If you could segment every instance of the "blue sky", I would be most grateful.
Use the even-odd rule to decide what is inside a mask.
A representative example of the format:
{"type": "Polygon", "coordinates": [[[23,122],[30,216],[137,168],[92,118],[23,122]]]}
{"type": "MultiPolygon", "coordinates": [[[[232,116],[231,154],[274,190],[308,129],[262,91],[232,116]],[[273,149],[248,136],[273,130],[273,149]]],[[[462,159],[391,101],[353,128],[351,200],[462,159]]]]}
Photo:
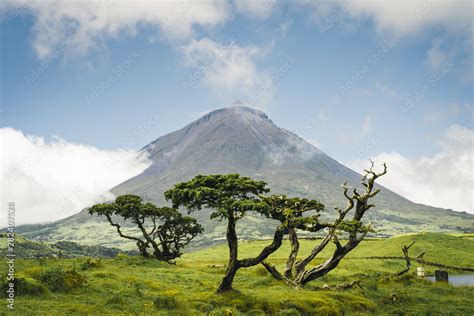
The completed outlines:
{"type": "MultiPolygon", "coordinates": [[[[208,110],[227,106],[238,99],[265,111],[275,123],[302,136],[336,159],[356,168],[370,157],[403,158],[415,167],[427,158],[436,164],[458,151],[446,148],[443,143],[453,133],[468,135],[468,148],[472,149],[473,111],[473,92],[472,61],[473,45],[472,2],[449,0],[438,3],[419,1],[404,2],[348,1],[237,1],[203,1],[195,4],[179,0],[172,5],[159,5],[148,2],[115,4],[109,1],[67,3],[60,1],[29,2],[19,7],[15,1],[7,1],[1,7],[1,127],[43,138],[46,143],[56,134],[67,142],[93,147],[99,150],[137,149],[164,134],[180,128],[208,110]]],[[[468,210],[473,198],[461,207],[468,210]]],[[[392,186],[400,181],[394,178],[392,186]]],[[[403,186],[398,192],[405,193],[403,186]]]]}

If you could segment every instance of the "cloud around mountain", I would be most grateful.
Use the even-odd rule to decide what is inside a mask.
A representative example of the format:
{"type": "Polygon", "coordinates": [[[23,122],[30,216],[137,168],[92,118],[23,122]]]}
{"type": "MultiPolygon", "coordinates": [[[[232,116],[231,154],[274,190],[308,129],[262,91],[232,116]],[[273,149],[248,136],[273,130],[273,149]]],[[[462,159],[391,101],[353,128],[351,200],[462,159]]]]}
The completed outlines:
{"type": "MultiPolygon", "coordinates": [[[[458,125],[452,125],[445,133],[440,141],[440,151],[431,156],[410,159],[397,152],[383,153],[377,155],[371,159],[378,162],[385,161],[389,167],[389,173],[378,181],[390,189],[415,202],[472,213],[474,212],[474,157],[473,153],[474,143],[474,130],[458,125]]],[[[348,165],[360,173],[366,166],[366,160],[357,160],[348,165]]]]}
{"type": "MultiPolygon", "coordinates": [[[[101,150],[91,146],[68,142],[58,137],[48,140],[41,137],[26,135],[20,131],[9,128],[0,128],[0,140],[2,144],[2,168],[0,172],[0,177],[2,192],[2,209],[10,200],[16,204],[16,225],[25,224],[47,222],[69,216],[76,213],[85,207],[111,196],[108,190],[112,187],[142,172],[149,164],[147,158],[132,150],[101,150]]],[[[6,225],[6,218],[2,217],[1,227],[6,225]]]]}

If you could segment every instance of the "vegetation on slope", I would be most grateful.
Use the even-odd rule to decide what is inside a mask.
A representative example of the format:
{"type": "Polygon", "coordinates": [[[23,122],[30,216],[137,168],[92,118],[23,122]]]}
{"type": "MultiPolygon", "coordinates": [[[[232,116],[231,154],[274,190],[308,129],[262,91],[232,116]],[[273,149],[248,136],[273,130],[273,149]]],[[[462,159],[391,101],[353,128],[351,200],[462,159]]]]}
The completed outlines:
{"type": "MultiPolygon", "coordinates": [[[[82,245],[74,242],[66,241],[61,241],[54,243],[48,243],[29,240],[20,235],[16,235],[15,240],[15,250],[17,258],[71,258],[85,256],[112,258],[121,253],[132,255],[139,253],[136,251],[124,251],[116,248],[112,248],[101,246],[82,245]]],[[[6,247],[6,233],[0,233],[0,255],[4,255],[6,247]]]]}
{"type": "MultiPolygon", "coordinates": [[[[431,283],[413,276],[414,269],[400,278],[391,276],[404,267],[404,262],[399,260],[353,259],[369,255],[394,256],[401,255],[401,246],[415,240],[413,255],[420,251],[427,251],[427,259],[444,264],[474,266],[474,240],[440,234],[427,233],[396,237],[384,240],[364,241],[330,274],[316,281],[305,289],[295,290],[274,279],[260,266],[246,269],[236,276],[235,283],[240,291],[223,294],[214,293],[225,270],[224,264],[228,256],[226,247],[219,246],[183,255],[175,266],[153,260],[121,255],[113,259],[93,259],[87,258],[18,260],[16,268],[22,291],[16,299],[15,311],[22,314],[45,313],[54,315],[73,314],[113,314],[202,315],[251,315],[274,314],[284,315],[317,314],[325,315],[354,314],[470,315],[474,313],[474,308],[470,299],[474,294],[474,287],[455,287],[445,284],[431,283]],[[363,281],[363,289],[355,288],[347,291],[321,290],[325,284],[332,285],[359,279],[363,281]]],[[[289,243],[285,241],[283,247],[270,257],[271,262],[282,267],[285,263],[289,243]]],[[[243,256],[251,256],[261,249],[261,242],[244,242],[239,249],[243,256]]],[[[313,240],[301,240],[301,253],[312,248],[313,240]]],[[[329,249],[313,262],[320,262],[330,253],[329,249]]],[[[434,268],[426,267],[427,273],[433,273],[434,268]]]]}

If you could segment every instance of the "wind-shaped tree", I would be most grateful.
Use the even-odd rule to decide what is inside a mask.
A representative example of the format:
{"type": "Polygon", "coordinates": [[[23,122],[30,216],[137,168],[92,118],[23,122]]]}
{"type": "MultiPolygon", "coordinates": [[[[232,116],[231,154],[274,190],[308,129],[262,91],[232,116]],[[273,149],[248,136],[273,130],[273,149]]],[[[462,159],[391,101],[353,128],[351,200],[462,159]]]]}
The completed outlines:
{"type": "Polygon", "coordinates": [[[203,232],[203,228],[199,225],[195,219],[188,216],[184,216],[175,209],[168,207],[157,208],[153,203],[143,203],[142,198],[139,196],[130,194],[117,197],[114,203],[93,205],[89,210],[90,215],[95,214],[99,216],[104,216],[111,225],[115,227],[119,235],[124,238],[135,241],[141,254],[145,257],[151,256],[147,249],[151,248],[153,257],[159,260],[172,263],[174,259],[181,256],[183,247],[189,243],[194,237],[203,232]],[[120,224],[114,218],[120,217],[126,221],[130,221],[137,226],[139,230],[139,234],[129,235],[124,233],[120,224]]]}
{"type": "Polygon", "coordinates": [[[237,174],[228,174],[226,175],[199,175],[187,182],[177,184],[171,189],[165,192],[165,197],[172,202],[175,208],[182,206],[186,207],[189,212],[197,211],[203,208],[209,208],[213,210],[211,214],[212,219],[227,220],[227,226],[226,235],[229,251],[229,258],[226,273],[218,288],[217,292],[224,292],[232,290],[232,285],[235,274],[241,268],[245,268],[259,264],[280,247],[284,235],[286,231],[284,225],[279,225],[275,231],[272,243],[263,248],[255,258],[238,259],[238,240],[236,230],[236,224],[247,212],[252,211],[259,213],[270,218],[269,208],[267,204],[261,200],[260,195],[269,191],[265,182],[253,180],[247,177],[243,177],[237,174]]]}
{"type": "MultiPolygon", "coordinates": [[[[308,210],[306,201],[274,196],[263,199],[271,208],[270,212],[274,218],[280,218],[280,221],[287,221],[290,234],[291,251],[287,261],[286,268],[283,274],[278,271],[275,266],[267,262],[262,263],[267,270],[278,279],[284,279],[287,283],[298,287],[303,286],[309,282],[323,276],[338,266],[339,262],[362,241],[368,232],[372,231],[370,225],[363,224],[361,220],[367,211],[375,206],[368,201],[377,195],[380,190],[374,188],[375,181],[381,176],[385,175],[388,167],[383,163],[383,170],[380,174],[373,171],[374,164],[371,160],[371,168],[366,170],[361,182],[365,188],[364,192],[359,193],[355,188],[350,194],[347,183],[343,184],[343,193],[347,201],[347,205],[345,209],[336,208],[337,216],[333,222],[321,223],[319,219],[319,214],[304,217],[303,213],[308,210]],[[310,254],[296,262],[299,251],[298,237],[295,229],[317,232],[327,230],[326,234],[319,244],[315,245],[310,254]],[[328,260],[310,269],[305,268],[331,241],[336,245],[335,249],[328,260]],[[346,233],[347,240],[343,245],[338,237],[338,233],[346,233]],[[350,219],[345,219],[351,210],[355,211],[350,219]]],[[[322,207],[318,207],[314,210],[320,211],[322,207]]]]}

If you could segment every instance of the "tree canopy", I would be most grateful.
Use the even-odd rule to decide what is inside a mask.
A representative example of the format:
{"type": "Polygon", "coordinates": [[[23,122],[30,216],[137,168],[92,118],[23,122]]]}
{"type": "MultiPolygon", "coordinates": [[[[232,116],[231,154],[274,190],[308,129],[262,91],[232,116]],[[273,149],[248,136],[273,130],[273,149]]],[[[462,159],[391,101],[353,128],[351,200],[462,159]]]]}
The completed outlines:
{"type": "Polygon", "coordinates": [[[168,207],[160,207],[148,202],[143,204],[143,200],[140,196],[130,194],[117,197],[113,203],[96,204],[89,209],[89,213],[105,217],[110,224],[115,227],[119,235],[124,238],[135,241],[141,254],[146,257],[152,256],[159,260],[170,262],[181,255],[182,250],[194,237],[203,232],[203,228],[199,225],[195,219],[188,216],[183,216],[178,210],[168,207]],[[129,221],[137,226],[138,230],[135,234],[124,233],[123,229],[117,218],[121,218],[125,221],[129,221]],[[151,248],[152,254],[148,253],[151,248]]]}
{"type": "Polygon", "coordinates": [[[251,211],[256,212],[271,218],[270,206],[262,200],[261,194],[269,192],[266,182],[254,180],[248,177],[244,177],[237,174],[228,174],[226,175],[199,175],[187,182],[179,183],[165,193],[165,197],[172,201],[173,207],[185,206],[189,212],[200,210],[204,207],[212,209],[211,218],[216,219],[227,219],[227,225],[226,236],[229,249],[229,260],[226,273],[218,289],[218,292],[224,292],[232,290],[232,285],[234,277],[238,269],[253,266],[259,264],[280,247],[286,229],[284,225],[279,225],[276,229],[272,243],[263,248],[259,254],[254,258],[238,259],[238,240],[236,230],[236,222],[244,216],[247,212],[251,211]]]}
{"type": "Polygon", "coordinates": [[[256,181],[247,177],[243,177],[237,174],[232,174],[222,175],[218,174],[216,175],[198,175],[189,181],[176,184],[173,188],[165,192],[166,199],[171,200],[174,208],[182,206],[186,207],[189,212],[200,210],[204,207],[212,209],[211,218],[228,218],[232,214],[236,219],[240,218],[248,211],[255,211],[266,215],[268,211],[267,205],[261,201],[259,197],[261,194],[269,192],[266,182],[260,181],[256,181]]]}

